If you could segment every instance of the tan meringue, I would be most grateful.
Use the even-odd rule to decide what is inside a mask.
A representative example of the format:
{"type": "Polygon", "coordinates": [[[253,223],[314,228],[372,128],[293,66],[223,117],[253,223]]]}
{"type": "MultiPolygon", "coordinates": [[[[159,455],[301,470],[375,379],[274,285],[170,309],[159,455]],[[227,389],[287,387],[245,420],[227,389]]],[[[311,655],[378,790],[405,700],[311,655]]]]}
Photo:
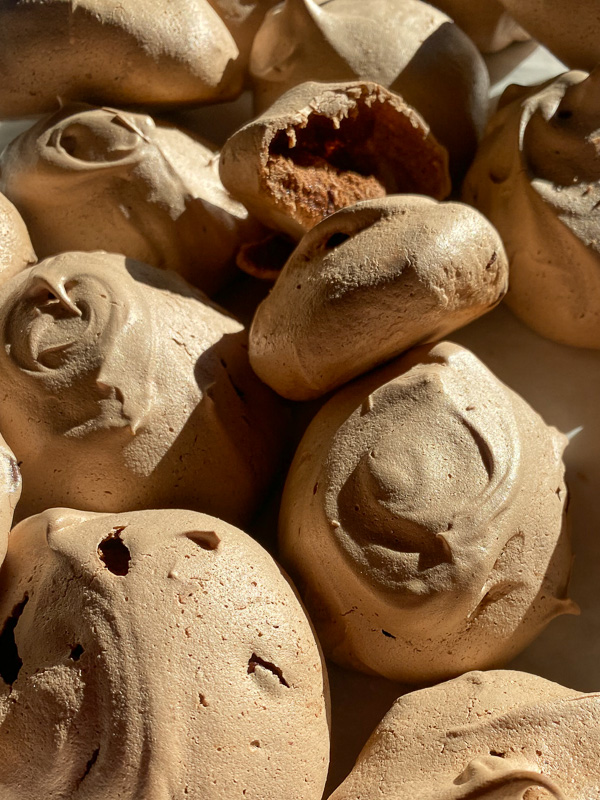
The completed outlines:
{"type": "Polygon", "coordinates": [[[480,0],[475,4],[470,0],[432,0],[431,4],[438,8],[452,18],[475,43],[480,51],[484,53],[492,53],[497,52],[507,47],[514,42],[527,41],[531,37],[506,11],[499,0],[480,0]]]}
{"type": "Polygon", "coordinates": [[[246,209],[227,194],[218,177],[218,153],[191,135],[141,114],[71,103],[54,114],[44,118],[11,143],[0,158],[0,188],[18,208],[26,222],[40,259],[66,251],[100,249],[123,254],[157,267],[174,269],[195,285],[212,294],[235,274],[235,255],[244,240],[260,236],[258,224],[249,219],[246,209]]]}
{"type": "Polygon", "coordinates": [[[459,174],[470,162],[486,120],[489,83],[487,68],[473,43],[444,13],[418,0],[334,0],[320,6],[313,0],[287,0],[268,12],[255,38],[250,61],[250,70],[254,80],[257,107],[261,112],[289,88],[310,80],[333,82],[361,79],[373,81],[399,94],[422,115],[438,140],[449,149],[453,174],[459,174]]]}
{"type": "Polygon", "coordinates": [[[470,672],[452,681],[400,697],[380,723],[365,746],[350,776],[331,796],[330,800],[420,800],[522,800],[589,800],[597,795],[600,784],[600,767],[597,756],[600,745],[600,695],[577,692],[534,675],[512,671],[470,672]]]}
{"type": "MultiPolygon", "coordinates": [[[[0,284],[4,282],[37,261],[26,225],[15,207],[6,196],[0,193],[0,284]]],[[[0,171],[0,184],[2,179],[0,171]]]]}
{"type": "Polygon", "coordinates": [[[102,253],[67,253],[45,261],[15,277],[0,290],[0,376],[6,397],[0,405],[0,431],[22,464],[24,490],[19,509],[19,518],[67,502],[77,508],[101,511],[118,511],[157,507],[185,507],[204,511],[234,522],[247,519],[259,504],[276,468],[282,446],[282,412],[274,395],[254,376],[247,358],[247,336],[242,326],[176,275],[119,256],[102,253]]]}
{"type": "Polygon", "coordinates": [[[188,511],[149,511],[109,515],[54,509],[22,522],[12,533],[7,557],[1,573],[0,614],[3,646],[0,650],[0,794],[4,800],[69,800],[77,798],[135,800],[271,800],[321,800],[328,764],[329,742],[325,670],[311,626],[292,589],[269,554],[249,536],[216,518],[188,511]]]}
{"type": "Polygon", "coordinates": [[[238,49],[226,26],[206,0],[130,0],[120,4],[103,0],[15,0],[0,7],[0,118],[49,112],[56,108],[58,98],[120,105],[137,104],[167,106],[213,101],[235,96],[242,89],[239,79],[232,71],[232,63],[238,56],[238,49]]]}
{"type": "Polygon", "coordinates": [[[510,265],[510,290],[506,301],[524,322],[544,336],[565,344],[600,349],[600,159],[597,142],[600,134],[599,69],[589,76],[580,72],[570,72],[538,87],[509,87],[503,97],[502,106],[490,122],[489,129],[463,187],[464,199],[480,209],[497,228],[504,242],[510,265]]]}
{"type": "Polygon", "coordinates": [[[22,487],[21,475],[18,463],[14,455],[0,435],[0,566],[2,565],[7,550],[8,538],[16,505],[20,498],[22,487]]]}
{"type": "Polygon", "coordinates": [[[577,0],[573,2],[562,0],[499,0],[515,19],[534,37],[571,68],[592,71],[600,61],[600,43],[598,37],[600,16],[597,0],[577,0]]]}
{"type": "Polygon", "coordinates": [[[298,400],[318,397],[420,343],[437,340],[488,311],[504,297],[508,282],[508,264],[499,235],[484,217],[468,206],[457,203],[438,203],[424,196],[398,195],[356,204],[328,217],[305,236],[288,261],[269,296],[259,305],[250,332],[250,362],[261,379],[286,398],[298,400]]]}
{"type": "Polygon", "coordinates": [[[303,436],[287,478],[280,514],[281,557],[296,579],[327,655],[338,663],[395,680],[416,683],[438,681],[474,668],[489,668],[507,661],[529,643],[555,615],[577,611],[565,595],[572,561],[565,516],[566,491],[561,456],[567,439],[545,423],[521,398],[504,385],[469,351],[448,342],[417,350],[338,392],[319,412],[303,436]]]}
{"type": "Polygon", "coordinates": [[[221,150],[220,176],[224,186],[266,225],[298,238],[327,216],[342,208],[362,200],[384,196],[388,193],[412,192],[444,199],[451,190],[446,150],[440,146],[419,114],[400,97],[374,83],[364,81],[334,84],[304,83],[285,93],[263,114],[232,135],[221,150]]]}

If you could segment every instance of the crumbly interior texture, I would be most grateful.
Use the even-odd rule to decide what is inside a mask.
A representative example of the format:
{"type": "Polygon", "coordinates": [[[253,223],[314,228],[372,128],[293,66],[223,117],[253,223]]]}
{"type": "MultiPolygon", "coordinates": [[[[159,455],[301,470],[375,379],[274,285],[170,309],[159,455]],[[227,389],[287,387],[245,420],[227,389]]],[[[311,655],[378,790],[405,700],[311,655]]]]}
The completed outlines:
{"type": "Polygon", "coordinates": [[[1,571],[0,631],[0,796],[14,800],[69,800],[82,797],[133,800],[267,800],[321,800],[329,759],[328,699],[322,658],[309,622],[292,589],[269,554],[249,536],[215,518],[187,511],[148,511],[105,516],[58,508],[26,520],[12,531],[8,555],[1,571]]]}
{"type": "Polygon", "coordinates": [[[553,617],[578,610],[566,596],[572,555],[564,512],[567,498],[561,454],[567,440],[546,424],[522,399],[498,381],[471,352],[445,341],[433,347],[413,350],[407,356],[347,386],[322,407],[303,436],[287,479],[280,514],[280,548],[285,565],[297,581],[327,655],[340,664],[394,680],[419,684],[441,680],[475,668],[491,668],[505,663],[532,640],[553,617]]]}
{"type": "Polygon", "coordinates": [[[350,775],[332,796],[331,800],[413,800],[417,797],[423,800],[473,800],[478,797],[487,800],[585,800],[594,796],[600,784],[600,768],[597,757],[599,743],[600,701],[598,694],[584,694],[529,674],[511,671],[469,672],[457,679],[404,696],[397,701],[373,733],[350,775]]]}

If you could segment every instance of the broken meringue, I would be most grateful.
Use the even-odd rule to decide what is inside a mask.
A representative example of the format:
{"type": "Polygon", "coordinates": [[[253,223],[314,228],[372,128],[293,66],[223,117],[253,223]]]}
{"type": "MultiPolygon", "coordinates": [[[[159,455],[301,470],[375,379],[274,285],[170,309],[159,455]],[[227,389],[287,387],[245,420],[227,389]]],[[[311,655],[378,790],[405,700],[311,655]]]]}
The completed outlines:
{"type": "Polygon", "coordinates": [[[243,798],[247,800],[321,800],[328,765],[329,741],[325,670],[311,626],[292,589],[269,554],[249,536],[218,519],[188,511],[148,511],[111,515],[54,509],[24,521],[12,533],[0,583],[0,793],[4,800],[74,800],[80,798],[134,800],[243,798]]]}
{"type": "Polygon", "coordinates": [[[510,660],[556,616],[578,611],[566,595],[572,555],[565,518],[566,493],[562,453],[567,439],[549,426],[517,395],[501,383],[472,353],[447,341],[428,349],[421,348],[339,391],[317,414],[299,445],[286,482],[280,516],[280,550],[284,563],[295,577],[327,655],[339,664],[411,684],[438,681],[474,668],[490,668],[510,660]]]}
{"type": "Polygon", "coordinates": [[[364,81],[335,84],[305,83],[292,89],[277,100],[271,108],[231,136],[222,149],[220,161],[220,177],[227,190],[266,225],[298,238],[327,216],[358,201],[400,192],[426,194],[442,200],[451,190],[446,151],[431,134],[425,121],[398,96],[376,84],[364,81]]]}
{"type": "Polygon", "coordinates": [[[0,431],[22,464],[24,491],[18,511],[21,517],[67,502],[78,508],[99,511],[119,511],[157,507],[185,507],[203,511],[236,522],[247,519],[258,506],[278,464],[282,445],[283,416],[277,398],[254,376],[247,358],[247,336],[241,325],[174,274],[117,255],[101,253],[66,253],[45,261],[19,274],[0,289],[0,375],[6,397],[0,405],[0,431]]]}
{"type": "Polygon", "coordinates": [[[456,203],[438,203],[424,196],[398,195],[356,204],[329,216],[304,237],[287,262],[270,294],[260,305],[253,320],[249,340],[251,365],[260,378],[282,396],[299,401],[318,397],[420,343],[437,340],[488,311],[503,299],[508,283],[508,264],[499,235],[484,217],[469,206],[456,203]]]}
{"type": "Polygon", "coordinates": [[[361,79],[375,82],[398,94],[421,114],[436,137],[449,151],[453,175],[461,174],[470,163],[487,116],[489,77],[484,61],[472,41],[444,13],[419,0],[332,0],[322,5],[312,0],[287,0],[267,13],[254,41],[250,63],[258,111],[263,111],[287,90],[305,81],[337,82],[361,79]]]}

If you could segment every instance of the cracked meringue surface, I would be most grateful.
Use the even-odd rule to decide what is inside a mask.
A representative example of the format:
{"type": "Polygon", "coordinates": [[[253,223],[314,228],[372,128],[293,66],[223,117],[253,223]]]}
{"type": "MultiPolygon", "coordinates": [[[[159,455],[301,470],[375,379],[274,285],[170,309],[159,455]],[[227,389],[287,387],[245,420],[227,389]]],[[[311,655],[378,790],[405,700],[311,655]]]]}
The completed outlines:
{"type": "Polygon", "coordinates": [[[565,512],[567,498],[562,454],[567,439],[546,424],[521,398],[505,386],[467,349],[445,342],[430,348],[421,348],[339,391],[317,414],[300,443],[287,478],[279,520],[280,551],[304,598],[327,655],[342,665],[403,682],[420,683],[439,681],[472,669],[500,666],[524,648],[556,615],[578,612],[566,594],[572,558],[565,512]]]}
{"type": "Polygon", "coordinates": [[[327,683],[319,648],[302,606],[271,556],[247,534],[211,516],[180,510],[145,511],[113,515],[54,508],[20,523],[11,534],[9,551],[0,575],[0,793],[4,800],[84,800],[166,800],[264,800],[284,797],[321,800],[328,764],[329,743],[327,683]]]}
{"type": "Polygon", "coordinates": [[[0,289],[0,374],[6,397],[0,407],[0,430],[22,464],[24,489],[19,510],[20,517],[69,502],[74,507],[97,511],[117,511],[162,506],[200,509],[236,522],[248,518],[258,506],[278,464],[283,438],[284,415],[277,399],[252,373],[247,357],[247,336],[244,327],[175,275],[110,253],[65,253],[22,272],[0,289]]]}

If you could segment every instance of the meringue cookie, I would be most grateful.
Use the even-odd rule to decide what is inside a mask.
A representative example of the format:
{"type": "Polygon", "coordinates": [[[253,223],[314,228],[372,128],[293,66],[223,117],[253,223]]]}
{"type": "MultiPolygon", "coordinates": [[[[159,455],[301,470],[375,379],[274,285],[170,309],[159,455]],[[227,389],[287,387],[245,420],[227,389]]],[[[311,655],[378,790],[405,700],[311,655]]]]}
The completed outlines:
{"type": "Polygon", "coordinates": [[[485,63],[473,43],[445,14],[418,0],[334,0],[320,6],[313,0],[287,0],[268,12],[255,38],[250,61],[250,71],[254,80],[257,108],[262,111],[287,90],[307,80],[334,82],[362,79],[374,81],[399,94],[422,115],[439,141],[449,149],[453,174],[461,173],[471,160],[487,115],[489,79],[485,63]]]}
{"type": "Polygon", "coordinates": [[[230,800],[321,799],[327,771],[329,744],[325,672],[317,642],[302,607],[273,559],[251,537],[215,518],[187,511],[149,511],[109,515],[54,509],[22,522],[13,532],[1,576],[0,619],[4,647],[0,649],[0,794],[13,800],[69,800],[77,798],[135,800],[230,800]]]}
{"type": "MultiPolygon", "coordinates": [[[[37,261],[26,225],[14,205],[4,195],[0,193],[0,283],[4,282],[37,261]]],[[[0,172],[0,183],[2,178],[0,172]]]]}
{"type": "Polygon", "coordinates": [[[365,746],[352,773],[329,800],[401,800],[465,800],[473,798],[492,800],[550,799],[559,800],[587,800],[597,795],[600,782],[600,767],[597,756],[600,745],[600,695],[580,693],[533,675],[512,671],[470,672],[454,680],[401,697],[380,723],[365,746]]]}
{"type": "Polygon", "coordinates": [[[119,256],[102,253],[65,253],[26,270],[0,289],[0,378],[6,395],[0,407],[0,430],[22,464],[24,491],[18,511],[21,517],[68,502],[77,508],[100,511],[119,511],[158,507],[189,507],[235,522],[248,518],[256,508],[277,467],[282,445],[282,412],[276,397],[254,376],[247,358],[247,337],[242,325],[213,305],[176,275],[119,256]]]}
{"type": "Polygon", "coordinates": [[[207,0],[223,21],[233,37],[239,51],[239,55],[235,62],[235,67],[240,72],[240,81],[246,81],[251,48],[256,33],[267,11],[280,0],[207,0]]]}
{"type": "Polygon", "coordinates": [[[528,644],[555,615],[577,612],[565,595],[572,560],[565,516],[566,491],[561,456],[567,439],[545,423],[520,397],[498,381],[472,353],[447,341],[429,349],[421,348],[339,392],[320,410],[303,437],[287,478],[280,515],[280,544],[283,561],[295,576],[326,653],[339,664],[411,684],[438,681],[474,668],[487,668],[506,662],[528,644]]]}
{"type": "Polygon", "coordinates": [[[16,458],[2,437],[0,435],[0,567],[4,559],[7,549],[9,532],[11,527],[15,508],[20,497],[22,488],[21,474],[16,458]]]}
{"type": "Polygon", "coordinates": [[[483,212],[497,228],[504,242],[510,265],[510,290],[506,301],[520,318],[540,334],[561,343],[600,349],[600,161],[596,141],[600,133],[600,108],[598,101],[600,69],[588,76],[580,72],[569,72],[539,87],[509,87],[502,98],[503,105],[490,122],[489,129],[463,186],[463,197],[483,212]]]}
{"type": "Polygon", "coordinates": [[[600,18],[597,0],[577,0],[576,4],[560,0],[498,0],[525,29],[569,67],[589,71],[593,70],[600,61],[600,43],[598,37],[600,18]]]}
{"type": "Polygon", "coordinates": [[[0,7],[0,117],[7,117],[49,112],[56,108],[57,98],[123,105],[134,104],[169,106],[226,99],[239,93],[242,85],[230,71],[230,64],[238,57],[238,49],[226,26],[206,0],[133,0],[120,4],[98,0],[14,0],[0,7]]]}
{"type": "Polygon", "coordinates": [[[363,202],[342,210],[324,220],[303,238],[284,268],[273,289],[256,311],[249,338],[250,362],[258,376],[285,398],[301,400],[317,397],[409,349],[416,344],[437,340],[476,318],[500,302],[508,286],[508,264],[500,238],[488,221],[471,207],[456,203],[438,203],[426,197],[403,195],[363,202]]]}
{"type": "Polygon", "coordinates": [[[218,177],[218,154],[192,136],[164,123],[156,123],[150,116],[80,104],[71,104],[43,119],[11,143],[0,158],[0,188],[17,207],[25,219],[40,259],[71,250],[109,250],[161,268],[171,268],[205,291],[213,293],[235,274],[235,256],[243,241],[259,235],[257,224],[249,219],[246,209],[227,194],[218,177]]]}
{"type": "Polygon", "coordinates": [[[438,8],[452,18],[475,43],[480,51],[484,53],[492,53],[497,52],[507,47],[514,42],[520,42],[529,40],[530,36],[506,11],[499,0],[480,0],[476,5],[470,0],[432,0],[431,4],[438,8]]]}
{"type": "Polygon", "coordinates": [[[382,197],[387,193],[412,192],[444,199],[451,189],[446,152],[431,134],[426,123],[402,98],[371,82],[353,82],[326,84],[309,82],[293,88],[277,100],[271,108],[230,137],[221,151],[220,176],[225,187],[265,224],[298,238],[328,215],[360,200],[382,197]]]}

